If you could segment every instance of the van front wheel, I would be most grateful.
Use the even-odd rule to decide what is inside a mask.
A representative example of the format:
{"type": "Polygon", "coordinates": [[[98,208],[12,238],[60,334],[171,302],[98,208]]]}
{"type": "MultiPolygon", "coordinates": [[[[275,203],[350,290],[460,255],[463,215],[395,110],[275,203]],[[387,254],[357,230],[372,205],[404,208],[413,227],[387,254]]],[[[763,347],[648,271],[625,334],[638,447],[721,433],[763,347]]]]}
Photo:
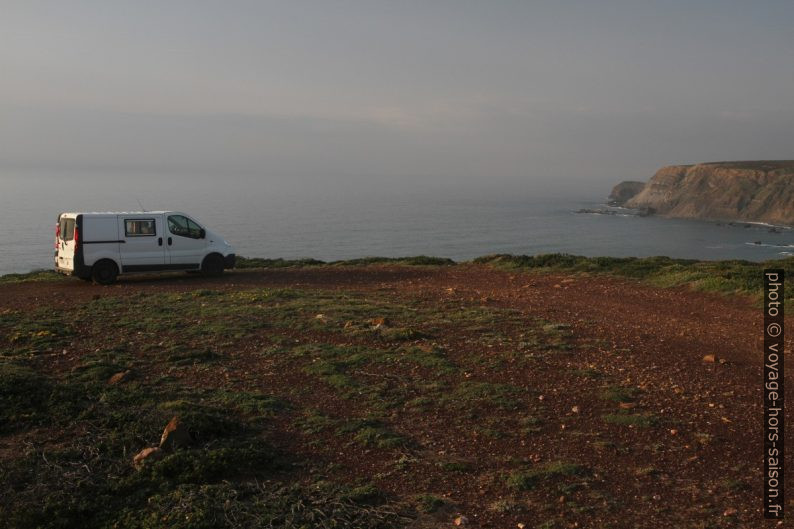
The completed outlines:
{"type": "Polygon", "coordinates": [[[116,264],[109,260],[101,260],[92,267],[91,277],[96,284],[107,285],[113,284],[116,280],[118,271],[116,264]]]}
{"type": "Polygon", "coordinates": [[[223,258],[218,254],[211,254],[206,257],[202,263],[201,270],[202,275],[210,277],[214,277],[222,275],[224,270],[224,265],[223,258]]]}

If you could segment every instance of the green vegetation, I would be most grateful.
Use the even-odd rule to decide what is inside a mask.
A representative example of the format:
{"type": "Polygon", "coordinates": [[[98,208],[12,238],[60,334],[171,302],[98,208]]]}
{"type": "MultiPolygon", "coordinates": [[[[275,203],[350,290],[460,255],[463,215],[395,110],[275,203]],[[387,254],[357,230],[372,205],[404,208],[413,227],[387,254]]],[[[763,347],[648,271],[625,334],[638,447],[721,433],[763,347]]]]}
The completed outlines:
{"type": "Polygon", "coordinates": [[[574,463],[562,461],[555,461],[527,470],[517,471],[509,474],[506,479],[506,482],[509,487],[516,490],[530,490],[541,484],[561,477],[586,476],[590,473],[587,467],[574,463]]]}
{"type": "Polygon", "coordinates": [[[419,511],[423,513],[432,513],[437,511],[443,507],[446,503],[444,499],[432,494],[422,494],[417,497],[416,501],[419,511]]]}
{"type": "Polygon", "coordinates": [[[635,388],[619,386],[610,386],[601,393],[600,397],[605,400],[621,403],[633,402],[639,394],[639,390],[635,388]]]}
{"type": "Polygon", "coordinates": [[[66,276],[61,275],[52,270],[35,270],[28,273],[16,273],[0,275],[0,284],[9,284],[26,282],[51,281],[66,279],[66,276]]]}
{"type": "MultiPolygon", "coordinates": [[[[634,257],[621,258],[613,257],[588,257],[565,254],[547,254],[534,256],[498,254],[476,258],[475,263],[511,268],[593,274],[610,274],[644,280],[661,287],[669,287],[687,285],[699,290],[719,292],[728,294],[741,293],[760,298],[763,287],[763,270],[773,268],[785,269],[787,275],[794,273],[794,258],[767,261],[761,263],[738,260],[712,261],[702,261],[661,257],[638,258],[634,257]]],[[[794,285],[786,284],[785,295],[787,299],[794,298],[794,285]]]]}
{"type": "Polygon", "coordinates": [[[327,262],[310,258],[304,259],[286,260],[281,258],[273,259],[255,258],[237,257],[236,267],[241,269],[254,268],[274,268],[320,266],[326,265],[335,266],[362,266],[384,264],[390,264],[416,266],[428,265],[426,266],[452,265],[456,263],[451,259],[425,256],[414,256],[412,257],[389,258],[383,257],[368,257],[355,259],[334,261],[327,262]]]}
{"type": "Polygon", "coordinates": [[[521,403],[517,398],[520,393],[519,388],[510,385],[485,382],[463,381],[450,393],[445,397],[445,401],[451,406],[460,407],[471,407],[477,405],[484,405],[490,407],[496,407],[504,409],[517,409],[521,403]]]}
{"type": "Polygon", "coordinates": [[[352,434],[355,441],[365,446],[370,446],[382,449],[391,449],[405,446],[409,441],[391,431],[380,421],[376,419],[358,419],[347,422],[339,428],[338,432],[342,434],[352,434]]]}
{"type": "Polygon", "coordinates": [[[636,427],[641,428],[647,428],[658,425],[659,421],[658,418],[651,414],[612,413],[614,414],[607,414],[603,416],[604,421],[611,424],[636,427]]]}

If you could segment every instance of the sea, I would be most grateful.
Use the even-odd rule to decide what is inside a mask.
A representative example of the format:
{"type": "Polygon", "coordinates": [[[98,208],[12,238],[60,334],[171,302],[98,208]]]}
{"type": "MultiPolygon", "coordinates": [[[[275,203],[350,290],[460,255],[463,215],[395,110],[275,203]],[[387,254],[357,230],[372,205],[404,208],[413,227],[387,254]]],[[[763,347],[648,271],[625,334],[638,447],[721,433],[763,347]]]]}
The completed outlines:
{"type": "Polygon", "coordinates": [[[708,260],[738,259],[760,261],[794,255],[794,230],[744,222],[724,223],[636,216],[627,210],[605,208],[606,192],[590,191],[555,193],[535,191],[503,193],[472,192],[446,187],[407,191],[346,188],[274,190],[266,178],[202,178],[178,175],[124,173],[107,176],[69,172],[0,171],[0,275],[53,267],[54,228],[58,214],[65,211],[106,211],[181,210],[226,238],[241,256],[290,259],[307,257],[329,261],[374,256],[391,257],[429,255],[464,261],[480,256],[499,253],[532,255],[558,252],[589,256],[659,256],[708,260]],[[605,210],[610,213],[584,213],[580,210],[605,210]]]}

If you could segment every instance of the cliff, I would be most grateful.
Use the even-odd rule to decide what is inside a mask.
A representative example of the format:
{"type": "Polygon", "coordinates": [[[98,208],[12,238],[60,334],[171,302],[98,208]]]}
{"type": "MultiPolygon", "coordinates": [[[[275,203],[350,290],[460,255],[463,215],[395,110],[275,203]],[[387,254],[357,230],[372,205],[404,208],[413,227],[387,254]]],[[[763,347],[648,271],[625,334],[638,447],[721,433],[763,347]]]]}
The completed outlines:
{"type": "Polygon", "coordinates": [[[794,225],[794,161],[753,161],[749,162],[720,162],[664,167],[657,172],[639,193],[625,203],[627,207],[641,209],[670,217],[712,220],[737,220],[789,225],[794,225]]]}
{"type": "Polygon", "coordinates": [[[608,198],[610,205],[621,206],[642,191],[646,185],[644,182],[632,181],[625,181],[616,185],[612,190],[608,198]]]}

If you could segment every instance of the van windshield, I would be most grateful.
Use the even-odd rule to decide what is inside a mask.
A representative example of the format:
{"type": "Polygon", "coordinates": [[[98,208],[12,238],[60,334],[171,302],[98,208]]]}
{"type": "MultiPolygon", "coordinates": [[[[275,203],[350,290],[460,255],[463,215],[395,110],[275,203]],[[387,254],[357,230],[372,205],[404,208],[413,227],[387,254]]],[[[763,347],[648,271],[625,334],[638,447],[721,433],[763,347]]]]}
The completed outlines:
{"type": "Polygon", "coordinates": [[[70,241],[74,239],[75,219],[69,218],[62,218],[60,221],[60,236],[61,240],[66,241],[70,241]]]}
{"type": "Polygon", "coordinates": [[[193,221],[182,215],[170,215],[167,219],[170,232],[175,235],[189,238],[200,239],[201,237],[201,227],[193,221]]]}

